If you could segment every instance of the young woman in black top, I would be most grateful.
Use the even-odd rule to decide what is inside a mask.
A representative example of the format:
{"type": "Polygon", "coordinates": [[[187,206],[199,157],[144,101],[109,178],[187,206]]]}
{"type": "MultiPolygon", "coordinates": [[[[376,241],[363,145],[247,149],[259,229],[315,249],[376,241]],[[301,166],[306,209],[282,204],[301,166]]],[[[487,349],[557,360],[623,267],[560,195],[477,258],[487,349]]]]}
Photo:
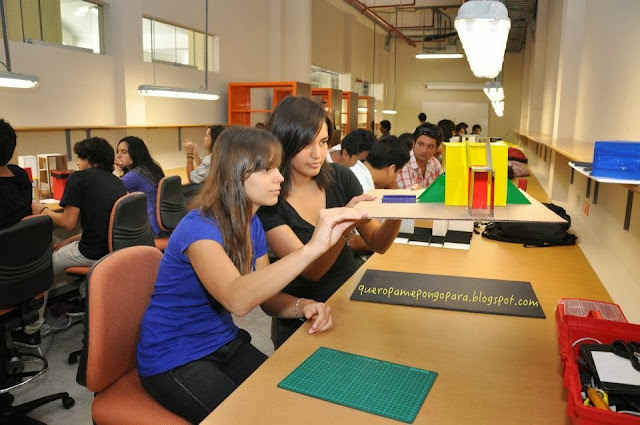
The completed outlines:
{"type": "MultiPolygon", "coordinates": [[[[317,224],[319,211],[325,208],[353,206],[359,201],[372,198],[368,195],[362,195],[362,188],[354,174],[348,169],[339,165],[325,162],[333,125],[321,106],[309,98],[289,96],[280,102],[273,113],[267,127],[281,142],[284,154],[281,170],[284,179],[278,203],[272,207],[263,207],[257,212],[265,230],[268,244],[278,257],[283,257],[308,242],[317,224]]],[[[348,245],[353,235],[351,228],[346,231],[341,239],[323,255],[308,266],[283,292],[304,299],[309,298],[325,302],[358,268],[348,245]]],[[[400,224],[400,220],[386,220],[383,224],[373,219],[359,222],[356,226],[363,240],[375,252],[383,253],[388,249],[397,235],[400,224]]],[[[301,325],[300,321],[285,319],[272,319],[272,339],[276,349],[301,325]]]]}

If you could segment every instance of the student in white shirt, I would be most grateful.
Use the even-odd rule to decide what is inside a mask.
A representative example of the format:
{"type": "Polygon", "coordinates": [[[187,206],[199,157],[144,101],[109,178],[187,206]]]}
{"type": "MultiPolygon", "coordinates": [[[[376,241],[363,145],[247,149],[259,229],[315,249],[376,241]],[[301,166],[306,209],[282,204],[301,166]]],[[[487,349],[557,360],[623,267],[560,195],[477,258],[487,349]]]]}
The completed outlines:
{"type": "Polygon", "coordinates": [[[398,188],[396,180],[398,173],[409,160],[410,156],[405,146],[394,136],[390,136],[373,145],[369,153],[364,161],[357,161],[355,165],[349,168],[355,174],[363,188],[363,194],[375,188],[379,188],[389,189],[398,188]]]}
{"type": "Polygon", "coordinates": [[[327,162],[333,162],[347,167],[351,167],[359,160],[364,160],[373,145],[377,140],[373,133],[363,129],[358,129],[351,132],[345,136],[341,143],[331,148],[327,154],[327,162]]]}

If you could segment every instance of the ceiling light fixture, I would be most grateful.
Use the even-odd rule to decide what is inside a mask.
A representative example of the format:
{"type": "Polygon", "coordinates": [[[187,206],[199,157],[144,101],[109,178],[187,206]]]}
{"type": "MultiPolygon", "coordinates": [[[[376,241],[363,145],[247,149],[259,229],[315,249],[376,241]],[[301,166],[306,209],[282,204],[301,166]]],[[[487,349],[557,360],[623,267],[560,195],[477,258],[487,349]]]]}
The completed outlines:
{"type": "Polygon", "coordinates": [[[0,87],[29,89],[29,88],[36,88],[39,84],[39,77],[35,75],[27,74],[22,74],[10,72],[0,72],[0,87]]]}
{"type": "Polygon", "coordinates": [[[494,111],[498,117],[502,117],[504,113],[504,101],[492,101],[491,103],[494,110],[494,111]]]}
{"type": "Polygon", "coordinates": [[[153,64],[154,74],[154,85],[140,85],[138,88],[138,93],[145,96],[149,96],[175,98],[202,100],[207,100],[211,101],[220,99],[220,95],[208,91],[208,0],[205,0],[205,6],[204,61],[205,66],[204,73],[205,77],[204,86],[197,90],[174,87],[159,86],[155,85],[155,0],[153,5],[154,13],[154,17],[151,21],[151,59],[153,64]]]}
{"type": "Polygon", "coordinates": [[[463,54],[459,53],[434,53],[425,52],[414,55],[418,59],[454,59],[463,58],[464,56],[463,54]]]}
{"type": "Polygon", "coordinates": [[[359,107],[357,108],[358,112],[362,113],[366,113],[368,112],[368,108],[366,107],[359,107]]]}
{"type": "Polygon", "coordinates": [[[486,94],[490,101],[500,101],[504,100],[504,90],[502,84],[498,81],[493,81],[485,83],[483,91],[486,94]]]}
{"type": "Polygon", "coordinates": [[[473,73],[478,78],[495,78],[501,70],[509,32],[511,24],[506,6],[497,0],[469,0],[460,7],[454,24],[473,73]]]}
{"type": "Polygon", "coordinates": [[[40,81],[38,76],[30,74],[25,74],[15,73],[11,71],[11,61],[9,49],[7,28],[6,23],[4,0],[0,0],[0,18],[3,37],[5,57],[6,63],[0,62],[6,69],[8,71],[0,71],[0,87],[27,89],[38,87],[40,81]]]}

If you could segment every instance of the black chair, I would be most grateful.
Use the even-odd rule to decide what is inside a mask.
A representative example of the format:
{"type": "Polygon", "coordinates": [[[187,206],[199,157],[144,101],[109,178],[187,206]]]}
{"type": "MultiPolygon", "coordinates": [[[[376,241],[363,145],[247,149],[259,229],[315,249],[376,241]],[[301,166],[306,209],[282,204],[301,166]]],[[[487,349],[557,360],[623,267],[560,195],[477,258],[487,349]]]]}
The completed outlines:
{"type": "MultiPolygon", "coordinates": [[[[154,237],[149,222],[146,208],[147,202],[147,195],[141,192],[132,192],[121,197],[115,202],[111,212],[108,237],[108,248],[110,252],[129,247],[143,245],[154,247],[154,237]]],[[[89,273],[91,266],[76,266],[65,269],[66,274],[85,276],[89,273]]],[[[68,357],[68,364],[75,364],[82,351],[78,350],[71,353],[68,357]]]]}
{"type": "Polygon", "coordinates": [[[51,239],[52,233],[52,219],[47,216],[31,216],[16,224],[0,231],[0,323],[2,327],[0,331],[0,423],[16,423],[43,424],[25,415],[35,408],[61,398],[64,408],[71,408],[76,402],[65,392],[44,397],[16,406],[12,405],[14,398],[9,391],[26,384],[45,373],[48,366],[46,359],[42,355],[21,353],[8,346],[5,335],[9,331],[34,323],[38,318],[38,309],[43,303],[38,298],[52,286],[53,278],[51,239]],[[24,361],[27,357],[42,361],[42,365],[38,370],[24,372],[24,361]]]}
{"type": "MultiPolygon", "coordinates": [[[[183,192],[181,178],[178,176],[170,176],[162,178],[158,184],[156,206],[156,217],[161,230],[167,233],[171,233],[186,214],[187,209],[183,192]]],[[[167,245],[169,236],[163,236],[155,239],[155,246],[163,252],[167,245]]]]}

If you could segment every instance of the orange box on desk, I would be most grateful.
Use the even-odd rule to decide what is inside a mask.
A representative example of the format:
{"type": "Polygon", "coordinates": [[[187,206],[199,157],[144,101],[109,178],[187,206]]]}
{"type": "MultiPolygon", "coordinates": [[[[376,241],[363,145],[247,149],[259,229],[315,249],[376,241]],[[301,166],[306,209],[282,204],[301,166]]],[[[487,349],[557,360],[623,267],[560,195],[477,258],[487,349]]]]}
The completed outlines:
{"type": "Polygon", "coordinates": [[[66,186],[66,182],[68,177],[74,171],[66,170],[52,170],[51,172],[52,186],[53,190],[52,197],[55,199],[60,200],[64,192],[66,186]]]}

